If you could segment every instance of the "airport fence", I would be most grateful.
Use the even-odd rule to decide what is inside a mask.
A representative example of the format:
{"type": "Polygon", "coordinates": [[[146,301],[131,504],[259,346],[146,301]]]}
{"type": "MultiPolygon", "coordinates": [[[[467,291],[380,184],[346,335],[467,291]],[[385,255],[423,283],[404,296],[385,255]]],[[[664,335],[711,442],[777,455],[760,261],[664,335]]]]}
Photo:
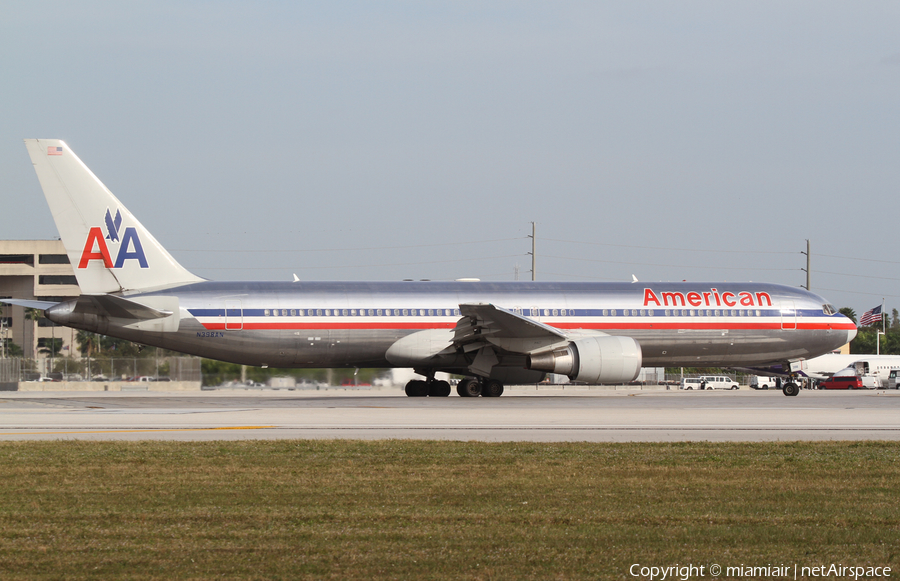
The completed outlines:
{"type": "Polygon", "coordinates": [[[125,358],[63,358],[45,359],[10,358],[0,359],[0,383],[9,383],[33,381],[120,381],[136,380],[141,377],[165,381],[201,381],[201,359],[194,357],[125,358]]]}

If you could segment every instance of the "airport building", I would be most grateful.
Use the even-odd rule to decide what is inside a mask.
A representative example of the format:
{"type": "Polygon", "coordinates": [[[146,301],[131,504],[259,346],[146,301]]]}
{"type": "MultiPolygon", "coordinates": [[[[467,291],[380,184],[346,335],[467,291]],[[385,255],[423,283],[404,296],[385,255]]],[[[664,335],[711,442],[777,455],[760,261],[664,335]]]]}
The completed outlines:
{"type": "MultiPolygon", "coordinates": [[[[80,289],[61,240],[0,240],[0,297],[49,301],[61,301],[80,296],[80,289]]],[[[0,357],[6,355],[9,344],[13,343],[22,349],[22,356],[29,359],[49,357],[49,348],[52,343],[62,341],[59,356],[76,355],[77,348],[74,329],[58,326],[42,316],[40,311],[31,312],[23,307],[0,304],[0,357]]]]}

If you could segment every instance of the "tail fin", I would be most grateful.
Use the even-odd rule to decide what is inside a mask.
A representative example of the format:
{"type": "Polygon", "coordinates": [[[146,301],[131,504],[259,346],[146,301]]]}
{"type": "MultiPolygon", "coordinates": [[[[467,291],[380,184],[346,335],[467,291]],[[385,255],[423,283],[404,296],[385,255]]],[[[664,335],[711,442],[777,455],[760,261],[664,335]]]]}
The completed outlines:
{"type": "Polygon", "coordinates": [[[52,139],[25,139],[25,143],[77,279],[82,294],[98,294],[169,287],[203,280],[183,268],[157,241],[69,148],[63,141],[52,139]]]}

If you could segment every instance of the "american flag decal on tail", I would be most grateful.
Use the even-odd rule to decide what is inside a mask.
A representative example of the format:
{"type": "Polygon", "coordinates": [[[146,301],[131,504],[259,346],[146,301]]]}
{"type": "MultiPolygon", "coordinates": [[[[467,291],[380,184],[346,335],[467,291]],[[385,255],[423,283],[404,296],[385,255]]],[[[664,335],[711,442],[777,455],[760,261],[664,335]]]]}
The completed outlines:
{"type": "Polygon", "coordinates": [[[49,145],[47,154],[48,156],[61,155],[63,154],[63,148],[59,146],[50,146],[49,145]]]}

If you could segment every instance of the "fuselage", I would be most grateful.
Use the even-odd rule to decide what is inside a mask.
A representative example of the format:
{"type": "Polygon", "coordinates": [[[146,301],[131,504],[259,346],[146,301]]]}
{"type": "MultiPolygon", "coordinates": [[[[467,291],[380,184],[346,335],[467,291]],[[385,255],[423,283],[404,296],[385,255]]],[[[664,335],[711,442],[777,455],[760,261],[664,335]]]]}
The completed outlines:
{"type": "Polygon", "coordinates": [[[600,333],[633,337],[641,346],[644,366],[746,366],[814,357],[840,347],[855,336],[856,326],[816,294],[783,285],[748,283],[597,283],[539,282],[213,282],[207,281],[146,293],[127,294],[127,299],[137,302],[176,297],[179,314],[177,330],[155,332],[130,328],[110,318],[92,331],[200,356],[244,364],[275,367],[390,367],[385,352],[400,338],[427,329],[453,329],[460,320],[459,304],[488,303],[570,333],[600,333]]]}

